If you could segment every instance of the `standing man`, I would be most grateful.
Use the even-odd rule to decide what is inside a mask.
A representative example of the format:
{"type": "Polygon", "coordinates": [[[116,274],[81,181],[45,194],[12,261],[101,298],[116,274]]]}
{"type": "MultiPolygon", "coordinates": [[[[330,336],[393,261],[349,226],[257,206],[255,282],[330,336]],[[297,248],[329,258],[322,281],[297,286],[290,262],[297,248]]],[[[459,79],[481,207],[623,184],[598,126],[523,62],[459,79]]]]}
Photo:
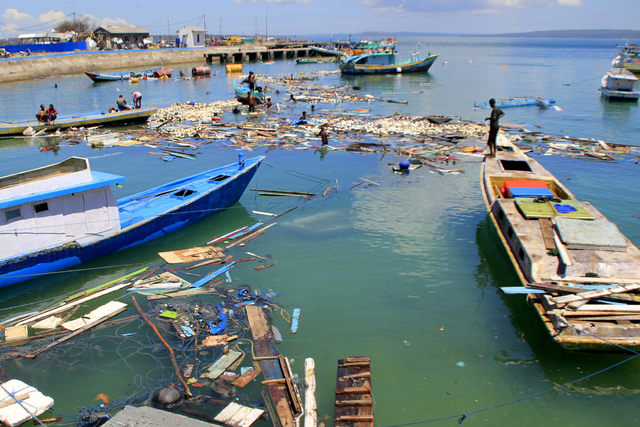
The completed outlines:
{"type": "Polygon", "coordinates": [[[256,86],[257,79],[255,74],[251,71],[249,73],[248,80],[247,78],[250,91],[254,91],[256,86]]]}
{"type": "Polygon", "coordinates": [[[497,135],[500,128],[499,119],[504,116],[504,112],[498,107],[497,108],[495,99],[492,98],[489,100],[489,104],[492,109],[490,117],[486,118],[485,121],[489,120],[489,134],[487,143],[489,147],[490,151],[489,158],[495,158],[497,154],[496,141],[497,135]]]}
{"type": "Polygon", "coordinates": [[[322,145],[324,146],[328,145],[328,133],[327,133],[325,125],[323,123],[320,128],[320,132],[316,135],[321,138],[322,145]]]}
{"type": "Polygon", "coordinates": [[[133,99],[134,107],[134,109],[139,108],[137,109],[141,108],[142,93],[136,91],[131,94],[133,99]]]}
{"type": "Polygon", "coordinates": [[[255,112],[255,109],[256,101],[254,96],[251,91],[247,92],[247,100],[249,108],[248,107],[248,112],[250,113],[255,112]]]}

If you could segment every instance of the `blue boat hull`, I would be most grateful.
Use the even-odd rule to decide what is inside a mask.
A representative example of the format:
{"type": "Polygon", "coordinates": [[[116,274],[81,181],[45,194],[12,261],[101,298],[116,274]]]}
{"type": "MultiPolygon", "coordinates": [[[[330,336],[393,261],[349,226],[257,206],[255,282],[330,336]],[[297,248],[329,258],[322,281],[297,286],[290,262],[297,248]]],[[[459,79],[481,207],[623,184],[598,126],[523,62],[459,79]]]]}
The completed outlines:
{"type": "MultiPolygon", "coordinates": [[[[0,264],[0,287],[5,287],[46,274],[62,270],[96,258],[139,245],[179,230],[225,209],[238,201],[260,165],[263,157],[246,160],[246,168],[227,183],[195,198],[162,215],[156,215],[144,221],[123,229],[114,234],[83,246],[74,243],[62,245],[7,259],[0,264]]],[[[125,199],[130,201],[135,195],[125,199]]]]}
{"type": "Polygon", "coordinates": [[[431,67],[435,61],[438,55],[435,55],[419,61],[401,63],[381,66],[382,65],[362,65],[344,64],[340,66],[341,73],[350,75],[389,74],[401,74],[415,72],[427,72],[431,67]]]}

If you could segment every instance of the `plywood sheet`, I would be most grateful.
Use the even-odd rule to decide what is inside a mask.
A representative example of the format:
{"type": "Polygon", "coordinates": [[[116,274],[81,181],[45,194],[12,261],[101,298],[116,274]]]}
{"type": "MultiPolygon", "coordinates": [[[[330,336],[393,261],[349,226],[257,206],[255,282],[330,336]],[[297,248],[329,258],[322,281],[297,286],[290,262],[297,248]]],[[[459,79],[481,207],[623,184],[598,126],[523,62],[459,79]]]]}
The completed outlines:
{"type": "Polygon", "coordinates": [[[615,224],[609,222],[597,221],[586,221],[562,218],[556,218],[556,223],[559,236],[568,249],[575,249],[573,250],[586,249],[612,251],[626,251],[628,244],[624,237],[615,224]]]}
{"type": "Polygon", "coordinates": [[[216,379],[230,366],[240,357],[241,357],[242,353],[234,350],[230,350],[227,354],[225,354],[218,359],[207,371],[202,377],[212,379],[216,379]]]}
{"type": "Polygon", "coordinates": [[[215,248],[211,245],[206,247],[199,247],[176,251],[164,252],[159,253],[159,256],[163,258],[168,264],[187,263],[217,258],[221,258],[222,252],[220,248],[215,248]]]}

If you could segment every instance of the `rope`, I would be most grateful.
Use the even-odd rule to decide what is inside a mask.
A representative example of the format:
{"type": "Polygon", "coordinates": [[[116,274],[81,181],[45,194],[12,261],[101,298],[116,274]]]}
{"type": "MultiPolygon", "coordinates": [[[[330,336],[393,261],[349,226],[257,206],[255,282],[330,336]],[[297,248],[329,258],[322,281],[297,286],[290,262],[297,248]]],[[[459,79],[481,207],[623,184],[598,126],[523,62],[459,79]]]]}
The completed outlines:
{"type": "Polygon", "coordinates": [[[22,401],[18,400],[14,395],[14,394],[8,391],[4,386],[4,385],[0,384],[0,387],[9,396],[21,407],[35,420],[41,425],[45,427],[45,424],[44,424],[38,419],[36,415],[32,414],[22,403],[22,401]]]}

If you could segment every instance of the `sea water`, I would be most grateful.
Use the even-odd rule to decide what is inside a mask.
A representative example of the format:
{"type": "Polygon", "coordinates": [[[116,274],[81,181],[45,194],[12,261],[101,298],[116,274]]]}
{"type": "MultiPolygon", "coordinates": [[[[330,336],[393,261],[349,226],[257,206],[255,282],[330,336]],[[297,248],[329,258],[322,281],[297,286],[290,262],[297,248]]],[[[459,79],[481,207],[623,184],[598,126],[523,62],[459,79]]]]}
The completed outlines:
{"type": "MultiPolygon", "coordinates": [[[[113,190],[117,198],[220,165],[236,162],[240,152],[247,157],[266,154],[266,159],[238,204],[208,219],[148,244],[89,262],[68,271],[0,290],[2,319],[43,308],[49,303],[33,303],[107,282],[136,267],[157,261],[159,252],[189,248],[228,231],[266,218],[251,211],[281,212],[298,205],[246,248],[231,251],[235,258],[247,257],[245,250],[274,260],[271,268],[255,272],[253,263],[237,264],[230,272],[229,290],[244,283],[261,292],[276,291],[275,302],[289,312],[301,308],[300,327],[295,336],[277,311],[273,321],[285,335],[279,350],[292,360],[292,371],[303,377],[303,360],[310,356],[316,360],[318,419],[332,424],[337,359],[353,356],[371,357],[377,426],[386,426],[443,418],[438,424],[451,425],[467,413],[466,424],[539,426],[637,424],[636,405],[640,383],[636,376],[640,363],[636,359],[567,387],[549,391],[628,359],[633,354],[579,353],[565,351],[555,345],[523,295],[503,295],[499,287],[521,285],[486,215],[479,184],[480,158],[463,159],[461,175],[440,175],[425,167],[404,175],[393,174],[389,165],[403,159],[392,155],[255,149],[252,153],[221,147],[217,142],[201,147],[195,161],[178,159],[166,164],[144,147],[122,147],[94,150],[83,144],[40,153],[40,141],[31,139],[0,139],[0,176],[57,162],[72,155],[90,157],[92,169],[127,176],[127,181],[113,190]],[[261,197],[251,190],[280,188],[318,193],[314,201],[261,197]],[[331,184],[340,190],[319,196],[331,184]]],[[[359,86],[361,95],[408,101],[406,105],[381,102],[314,106],[332,111],[370,108],[376,115],[450,115],[482,121],[490,111],[473,109],[474,103],[502,97],[525,96],[555,99],[561,110],[532,107],[505,109],[504,123],[519,123],[549,135],[603,139],[607,142],[636,145],[640,115],[637,103],[616,103],[600,98],[599,80],[611,66],[619,40],[574,40],[471,38],[403,38],[397,48],[407,59],[414,50],[441,54],[428,74],[385,76],[321,76],[315,84],[359,86]]],[[[19,359],[2,363],[9,376],[33,385],[56,400],[55,411],[73,416],[89,408],[100,410],[96,395],[107,394],[116,404],[141,403],[166,379],[176,379],[165,352],[146,325],[136,322],[83,335],[33,360],[19,359]]],[[[212,77],[181,81],[116,82],[96,84],[83,75],[65,76],[0,85],[0,120],[7,121],[33,117],[40,104],[54,103],[61,115],[108,109],[119,96],[141,91],[144,105],[168,106],[175,102],[206,102],[233,97],[233,77],[225,75],[223,66],[214,65],[212,77]]],[[[538,150],[531,155],[569,187],[579,199],[591,202],[637,245],[640,241],[638,166],[629,155],[614,164],[556,156],[542,156],[538,150]]],[[[243,64],[259,75],[298,76],[337,68],[336,64],[297,65],[293,60],[243,64]]],[[[286,89],[270,93],[283,109],[279,117],[296,119],[310,104],[286,105],[286,89]]],[[[239,390],[242,403],[261,401],[259,381],[239,390]]],[[[189,70],[200,63],[173,66],[174,75],[189,70]]],[[[129,295],[118,293],[114,296],[129,304],[129,295]]],[[[180,351],[178,357],[193,357],[193,352],[180,351]]],[[[244,120],[225,113],[225,121],[244,120]]],[[[331,144],[339,144],[342,138],[331,135],[331,144]]],[[[248,355],[242,366],[251,365],[248,355]]]]}

